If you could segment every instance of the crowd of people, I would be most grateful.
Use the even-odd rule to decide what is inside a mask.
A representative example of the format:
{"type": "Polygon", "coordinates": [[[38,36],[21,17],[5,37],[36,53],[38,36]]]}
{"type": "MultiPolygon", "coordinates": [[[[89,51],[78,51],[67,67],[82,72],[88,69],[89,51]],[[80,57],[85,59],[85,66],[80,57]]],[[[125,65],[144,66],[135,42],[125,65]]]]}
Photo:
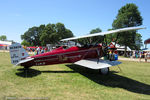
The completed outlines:
{"type": "Polygon", "coordinates": [[[26,47],[25,49],[29,52],[34,52],[34,55],[43,54],[41,53],[46,53],[48,51],[47,47],[26,47]]]}
{"type": "MultiPolygon", "coordinates": [[[[150,59],[150,51],[129,51],[131,52],[127,52],[127,57],[135,58],[139,58],[139,60],[140,62],[142,58],[146,60],[144,61],[147,62],[147,59],[150,59]]],[[[29,52],[33,52],[34,54],[35,55],[36,55],[48,52],[49,51],[47,47],[26,47],[25,49],[29,52]]],[[[116,52],[118,53],[115,52],[114,54],[119,54],[119,55],[122,53],[116,52]]],[[[109,53],[109,55],[111,55],[112,54],[110,50],[109,53]]],[[[117,57],[113,59],[117,60],[119,58],[117,57]]],[[[110,56],[108,56],[110,57],[112,56],[110,56]]]]}
{"type": "Polygon", "coordinates": [[[132,55],[134,59],[135,58],[141,58],[150,57],[150,52],[146,51],[133,51],[132,55]]]}
{"type": "MultiPolygon", "coordinates": [[[[135,51],[130,51],[126,52],[126,57],[134,59],[139,59],[139,62],[141,62],[141,59],[145,59],[145,61],[146,63],[149,58],[150,60],[150,51],[139,51],[133,50],[135,51]]],[[[119,56],[123,56],[124,54],[123,50],[122,52],[118,52],[113,54],[118,54],[119,56]]],[[[111,51],[109,51],[109,55],[111,55],[112,55],[111,51]]],[[[110,56],[110,57],[111,57],[112,56],[110,56]]]]}
{"type": "Polygon", "coordinates": [[[143,57],[145,60],[146,63],[148,58],[149,60],[150,58],[150,52],[148,51],[133,51],[132,55],[133,53],[132,57],[135,58],[139,58],[139,60],[140,62],[143,57]]]}

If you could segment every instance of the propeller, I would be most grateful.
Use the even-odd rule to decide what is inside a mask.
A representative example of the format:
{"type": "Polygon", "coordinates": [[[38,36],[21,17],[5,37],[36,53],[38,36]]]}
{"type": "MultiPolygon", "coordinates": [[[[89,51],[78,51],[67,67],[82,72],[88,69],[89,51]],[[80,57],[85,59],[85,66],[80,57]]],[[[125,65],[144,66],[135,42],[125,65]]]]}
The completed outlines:
{"type": "Polygon", "coordinates": [[[99,61],[99,60],[101,56],[100,57],[100,53],[98,49],[97,50],[97,56],[98,54],[97,63],[98,65],[99,61]]]}
{"type": "MultiPolygon", "coordinates": [[[[108,46],[104,47],[106,46],[102,46],[102,49],[101,49],[104,57],[106,54],[107,56],[108,46]]],[[[102,57],[98,49],[97,48],[97,53],[98,57],[97,60],[97,64],[98,64],[101,57],[102,57]]]]}

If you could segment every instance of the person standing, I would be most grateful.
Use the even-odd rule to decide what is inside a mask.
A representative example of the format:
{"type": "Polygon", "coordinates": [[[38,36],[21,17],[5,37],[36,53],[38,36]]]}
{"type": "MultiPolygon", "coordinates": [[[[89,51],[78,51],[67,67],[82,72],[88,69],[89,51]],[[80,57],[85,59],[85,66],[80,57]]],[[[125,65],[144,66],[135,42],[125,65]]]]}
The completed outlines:
{"type": "Polygon", "coordinates": [[[147,62],[147,52],[145,52],[144,56],[145,54],[145,62],[147,62]]]}
{"type": "Polygon", "coordinates": [[[40,54],[40,48],[38,46],[37,48],[36,52],[37,50],[37,55],[40,54]]]}
{"type": "Polygon", "coordinates": [[[142,52],[139,52],[139,62],[141,62],[142,54],[142,52]]]}
{"type": "Polygon", "coordinates": [[[44,53],[44,48],[43,49],[42,47],[41,54],[44,53]]]}

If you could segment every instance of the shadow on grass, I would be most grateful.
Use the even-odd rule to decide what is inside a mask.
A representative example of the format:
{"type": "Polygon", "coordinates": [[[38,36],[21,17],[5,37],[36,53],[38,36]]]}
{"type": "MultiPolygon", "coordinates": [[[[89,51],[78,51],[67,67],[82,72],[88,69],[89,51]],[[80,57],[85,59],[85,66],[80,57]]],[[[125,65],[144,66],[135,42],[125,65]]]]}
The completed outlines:
{"type": "Polygon", "coordinates": [[[40,75],[42,73],[77,73],[74,71],[42,71],[35,69],[30,68],[27,70],[22,69],[24,68],[21,68],[17,69],[18,71],[16,74],[16,75],[21,77],[28,78],[34,77],[40,75]]]}
{"type": "Polygon", "coordinates": [[[143,83],[140,82],[126,77],[115,74],[116,73],[118,73],[114,71],[110,71],[109,75],[99,75],[98,70],[93,70],[79,66],[73,64],[71,65],[65,65],[67,66],[76,72],[77,72],[91,80],[101,85],[102,85],[115,88],[122,88],[129,91],[142,94],[150,95],[150,85],[143,83]]]}
{"type": "Polygon", "coordinates": [[[16,73],[16,75],[21,77],[28,78],[34,77],[41,74],[42,73],[38,70],[32,69],[31,68],[27,70],[24,70],[24,68],[20,68],[16,70],[18,70],[16,73]]]}

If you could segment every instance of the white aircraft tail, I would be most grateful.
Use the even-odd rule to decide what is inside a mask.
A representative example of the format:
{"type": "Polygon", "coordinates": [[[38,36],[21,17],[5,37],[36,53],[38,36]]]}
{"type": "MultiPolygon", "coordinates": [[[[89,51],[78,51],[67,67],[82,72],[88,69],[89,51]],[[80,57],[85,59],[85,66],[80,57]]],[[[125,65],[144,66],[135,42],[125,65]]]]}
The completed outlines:
{"type": "Polygon", "coordinates": [[[9,49],[10,53],[11,61],[12,64],[17,65],[17,63],[18,63],[25,58],[29,56],[25,49],[20,45],[22,44],[16,43],[14,44],[12,44],[9,49]]]}

